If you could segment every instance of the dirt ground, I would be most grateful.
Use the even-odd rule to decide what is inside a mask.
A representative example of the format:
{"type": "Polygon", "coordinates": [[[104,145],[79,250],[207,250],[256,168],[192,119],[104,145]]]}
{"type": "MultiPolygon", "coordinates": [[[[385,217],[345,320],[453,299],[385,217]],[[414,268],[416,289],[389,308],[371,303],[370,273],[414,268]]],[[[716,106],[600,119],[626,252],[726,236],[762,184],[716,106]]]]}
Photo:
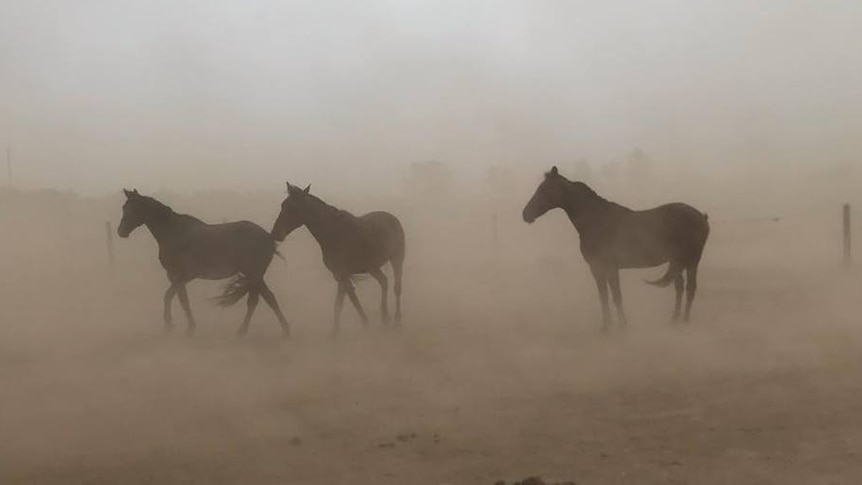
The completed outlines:
{"type": "MultiPolygon", "coordinates": [[[[281,247],[288,260],[275,262],[267,275],[293,326],[293,339],[282,341],[274,316],[262,305],[245,341],[232,336],[245,308],[217,309],[207,300],[219,291],[218,283],[198,282],[189,288],[200,326],[195,338],[161,334],[161,295],[165,288],[150,235],[140,230],[128,241],[118,241],[115,271],[106,269],[101,213],[83,203],[43,232],[9,231],[2,245],[0,292],[0,484],[127,484],[487,484],[534,475],[586,484],[717,483],[848,484],[862,479],[862,277],[839,270],[833,220],[814,227],[802,241],[793,221],[754,226],[715,222],[701,273],[701,290],[690,327],[668,325],[673,293],[640,283],[662,270],[625,272],[623,285],[631,322],[627,331],[601,336],[595,291],[576,248],[577,236],[560,213],[527,227],[514,217],[503,219],[499,244],[479,219],[431,220],[412,212],[407,227],[411,238],[405,284],[405,324],[400,332],[362,328],[348,306],[341,339],[329,340],[333,285],[307,232],[299,232],[281,247]]],[[[379,294],[373,279],[359,283],[363,304],[376,317],[379,294]]],[[[33,217],[4,218],[6,228],[35,224],[33,217]]],[[[258,219],[267,229],[274,215],[266,211],[258,219]]],[[[111,202],[105,216],[118,217],[119,206],[111,202]]]]}

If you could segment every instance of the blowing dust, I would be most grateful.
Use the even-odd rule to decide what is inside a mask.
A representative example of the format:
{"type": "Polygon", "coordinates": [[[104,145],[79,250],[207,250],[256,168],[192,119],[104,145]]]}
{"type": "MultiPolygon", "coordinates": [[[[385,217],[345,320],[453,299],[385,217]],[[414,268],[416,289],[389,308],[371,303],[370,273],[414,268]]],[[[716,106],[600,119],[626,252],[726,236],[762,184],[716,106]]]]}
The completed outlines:
{"type": "MultiPolygon", "coordinates": [[[[860,479],[862,336],[859,274],[840,268],[840,205],[827,190],[803,203],[781,191],[762,193],[756,210],[744,195],[729,201],[706,177],[685,179],[657,176],[651,190],[637,190],[596,177],[596,188],[607,198],[639,209],[655,205],[671,194],[709,213],[713,228],[702,265],[700,289],[691,325],[670,326],[673,292],[642,284],[664,269],[623,271],[623,293],[630,321],[628,329],[602,336],[596,288],[578,251],[578,235],[561,211],[528,226],[519,213],[546,166],[517,173],[505,190],[436,187],[420,196],[339,196],[339,188],[315,183],[317,196],[356,213],[385,208],[402,218],[407,234],[403,329],[384,329],[379,322],[379,288],[371,278],[358,282],[359,297],[373,319],[366,331],[348,305],[339,339],[329,339],[336,285],[322,264],[319,247],[306,230],[298,231],[279,247],[286,260],[275,260],[265,276],[292,324],[293,338],[283,340],[275,316],[261,305],[245,340],[233,337],[245,305],[222,310],[211,303],[221,283],[192,282],[189,295],[200,326],[194,339],[183,336],[181,311],[175,307],[177,332],[162,334],[161,296],[167,285],[151,235],[142,227],[127,240],[114,240],[114,265],[109,266],[104,221],[118,222],[123,197],[87,198],[56,192],[3,192],[0,327],[0,483],[133,483],[486,484],[534,475],[580,483],[849,483],[860,479]]],[[[275,192],[155,194],[178,212],[193,214],[209,222],[248,219],[270,229],[284,194],[275,192]]],[[[744,193],[762,182],[749,174],[721,173],[744,193]]],[[[804,188],[791,180],[780,180],[788,194],[804,188]]]]}

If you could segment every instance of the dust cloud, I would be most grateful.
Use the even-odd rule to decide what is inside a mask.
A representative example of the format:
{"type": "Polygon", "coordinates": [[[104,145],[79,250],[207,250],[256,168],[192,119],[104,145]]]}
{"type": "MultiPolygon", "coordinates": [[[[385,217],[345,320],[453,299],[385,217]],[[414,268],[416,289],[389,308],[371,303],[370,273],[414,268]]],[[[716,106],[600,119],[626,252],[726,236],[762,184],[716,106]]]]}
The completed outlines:
{"type": "MultiPolygon", "coordinates": [[[[650,15],[578,3],[369,2],[366,7],[311,2],[148,2],[135,4],[92,1],[73,9],[58,2],[6,2],[1,8],[0,59],[13,75],[0,78],[0,136],[9,147],[15,175],[0,201],[0,483],[130,483],[489,484],[532,476],[581,483],[852,483],[859,480],[862,445],[862,278],[841,265],[841,206],[862,207],[858,88],[862,66],[851,50],[861,12],[848,4],[793,2],[758,11],[745,2],[658,2],[650,15]],[[402,220],[407,234],[403,330],[384,329],[379,322],[379,289],[372,278],[358,282],[358,294],[373,321],[366,331],[348,304],[338,340],[329,339],[336,285],[322,264],[319,247],[305,228],[287,237],[266,276],[292,325],[292,338],[284,341],[274,315],[261,304],[246,339],[234,338],[245,305],[224,309],[212,305],[222,283],[194,281],[188,289],[199,324],[195,338],[185,338],[177,307],[174,334],[162,334],[162,296],[167,284],[152,236],[142,227],[125,240],[113,239],[113,265],[106,249],[121,215],[122,187],[133,188],[211,223],[246,219],[271,229],[284,195],[284,181],[306,186],[325,201],[355,213],[387,209],[402,220]],[[629,329],[602,336],[596,288],[578,251],[578,234],[559,210],[527,226],[520,211],[552,163],[570,178],[585,181],[607,198],[636,209],[682,200],[709,214],[712,230],[700,272],[700,288],[691,325],[670,326],[673,292],[644,285],[663,268],[622,272],[629,329]]],[[[851,216],[857,242],[862,218],[851,216]]]]}
{"type": "MultiPolygon", "coordinates": [[[[858,273],[841,271],[839,253],[839,206],[828,201],[786,213],[752,212],[743,196],[737,207],[722,196],[710,199],[708,181],[687,183],[688,199],[712,213],[713,235],[707,246],[694,322],[683,329],[669,326],[672,292],[645,286],[640,281],[660,270],[625,271],[623,285],[631,322],[628,331],[602,338],[596,292],[577,249],[577,235],[562,213],[552,213],[530,227],[520,220],[520,206],[530,194],[526,181],[495,195],[491,189],[482,197],[437,185],[425,197],[343,197],[323,183],[316,191],[324,200],[361,212],[385,206],[404,219],[408,237],[404,329],[399,332],[383,330],[377,321],[366,332],[350,310],[340,340],[329,340],[334,283],[324,268],[314,239],[302,229],[281,245],[286,261],[275,260],[267,276],[293,325],[294,338],[283,341],[275,317],[262,306],[245,341],[233,338],[244,306],[221,311],[208,300],[221,289],[217,283],[197,282],[189,287],[200,325],[195,339],[161,333],[161,295],[166,285],[151,236],[142,228],[128,240],[115,241],[115,266],[108,265],[103,221],[117,222],[123,197],[85,198],[62,192],[3,192],[2,334],[2,482],[7,483],[486,483],[536,474],[593,483],[659,483],[674,479],[712,483],[772,479],[800,483],[823,476],[825,463],[838,482],[856,476],[861,336],[858,273]]],[[[245,218],[270,227],[283,194],[277,192],[160,194],[175,209],[215,222],[245,218]]],[[[372,280],[359,283],[360,298],[375,317],[380,290],[372,280]]],[[[623,197],[660,198],[683,181],[675,178],[670,186],[623,197]]]]}

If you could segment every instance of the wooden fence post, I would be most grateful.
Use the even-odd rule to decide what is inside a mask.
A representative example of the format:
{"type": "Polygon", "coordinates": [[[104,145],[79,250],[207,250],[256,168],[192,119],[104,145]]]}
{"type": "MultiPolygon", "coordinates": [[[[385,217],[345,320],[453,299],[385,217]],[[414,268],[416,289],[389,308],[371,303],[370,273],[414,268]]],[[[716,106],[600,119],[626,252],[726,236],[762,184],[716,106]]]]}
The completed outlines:
{"type": "Polygon", "coordinates": [[[105,226],[106,234],[106,238],[108,257],[108,262],[109,268],[113,270],[115,265],[114,247],[113,240],[113,235],[112,224],[110,221],[106,221],[105,226]]]}
{"type": "Polygon", "coordinates": [[[851,207],[849,203],[843,205],[843,264],[846,269],[850,269],[852,265],[852,247],[851,224],[851,207]]]}

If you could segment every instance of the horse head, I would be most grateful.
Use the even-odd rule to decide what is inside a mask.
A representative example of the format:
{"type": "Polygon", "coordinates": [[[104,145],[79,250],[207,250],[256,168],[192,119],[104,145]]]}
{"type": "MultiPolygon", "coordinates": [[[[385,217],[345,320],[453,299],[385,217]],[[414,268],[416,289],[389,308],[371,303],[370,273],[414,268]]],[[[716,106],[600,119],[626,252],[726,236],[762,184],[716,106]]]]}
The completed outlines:
{"type": "Polygon", "coordinates": [[[283,201],[280,213],[272,229],[271,233],[274,239],[278,241],[282,241],[293,231],[306,223],[306,212],[307,203],[310,198],[310,185],[303,189],[293,185],[288,182],[287,187],[288,197],[283,201]]]}

